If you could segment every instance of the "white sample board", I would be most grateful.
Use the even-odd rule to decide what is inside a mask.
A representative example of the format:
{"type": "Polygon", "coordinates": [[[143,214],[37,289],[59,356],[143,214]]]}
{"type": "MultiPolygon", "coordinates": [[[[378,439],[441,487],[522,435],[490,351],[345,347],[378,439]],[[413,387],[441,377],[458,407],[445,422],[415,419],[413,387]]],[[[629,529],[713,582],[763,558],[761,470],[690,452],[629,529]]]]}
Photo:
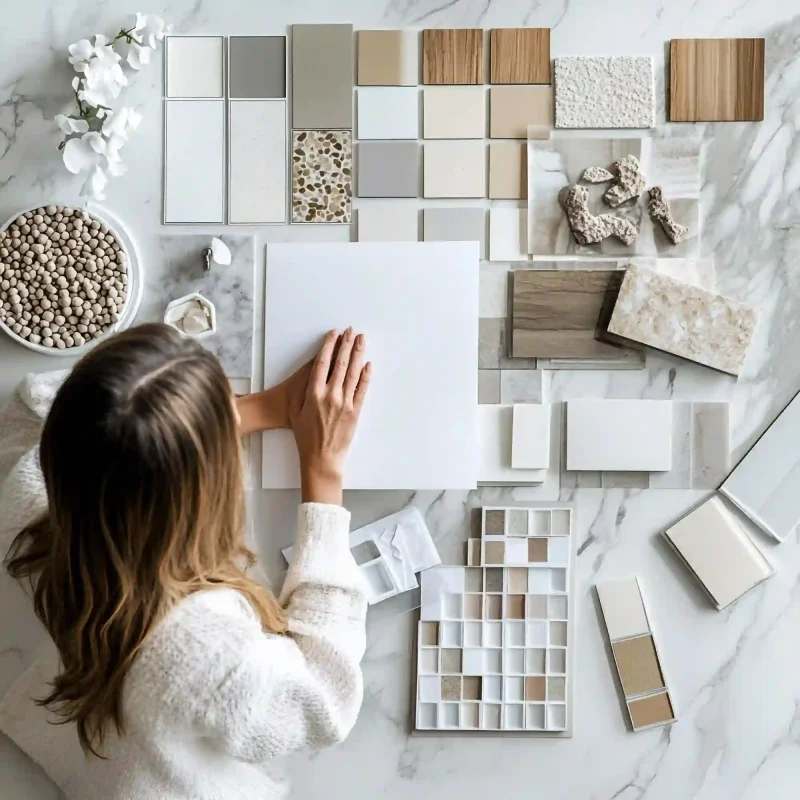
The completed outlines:
{"type": "Polygon", "coordinates": [[[671,401],[635,400],[576,400],[567,402],[567,471],[670,471],[672,464],[672,450],[673,410],[671,401]]]}
{"type": "Polygon", "coordinates": [[[417,140],[419,135],[419,95],[416,88],[396,87],[381,87],[377,88],[359,88],[357,96],[357,132],[359,140],[417,140]]]}
{"type": "MultiPolygon", "coordinates": [[[[269,387],[285,379],[318,352],[327,330],[351,327],[367,336],[367,358],[374,363],[370,387],[345,469],[345,489],[472,489],[477,481],[477,386],[479,246],[477,242],[390,243],[275,244],[267,246],[264,385],[269,387]]],[[[290,431],[269,431],[263,434],[262,488],[280,489],[300,487],[299,462],[293,436],[290,431]]]]}
{"type": "Polygon", "coordinates": [[[165,95],[171,98],[222,98],[224,90],[224,38],[220,36],[168,36],[166,40],[165,95]]]}
{"type": "Polygon", "coordinates": [[[550,465],[550,439],[551,409],[549,404],[514,404],[513,409],[512,452],[512,469],[547,469],[550,465]]]}
{"type": "Polygon", "coordinates": [[[487,485],[512,485],[541,484],[546,480],[547,469],[525,469],[513,468],[512,463],[513,435],[513,405],[479,405],[478,410],[478,482],[487,485]]]}

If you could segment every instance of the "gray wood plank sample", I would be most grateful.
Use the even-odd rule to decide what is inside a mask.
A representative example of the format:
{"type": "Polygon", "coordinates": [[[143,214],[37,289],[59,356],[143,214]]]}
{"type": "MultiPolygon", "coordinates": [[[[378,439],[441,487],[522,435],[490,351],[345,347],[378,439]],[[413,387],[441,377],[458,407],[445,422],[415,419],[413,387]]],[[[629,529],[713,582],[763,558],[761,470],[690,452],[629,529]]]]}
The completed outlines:
{"type": "Polygon", "coordinates": [[[292,128],[297,129],[351,129],[353,125],[354,51],[352,25],[339,24],[335,25],[292,25],[292,82],[293,111],[292,128]]]}

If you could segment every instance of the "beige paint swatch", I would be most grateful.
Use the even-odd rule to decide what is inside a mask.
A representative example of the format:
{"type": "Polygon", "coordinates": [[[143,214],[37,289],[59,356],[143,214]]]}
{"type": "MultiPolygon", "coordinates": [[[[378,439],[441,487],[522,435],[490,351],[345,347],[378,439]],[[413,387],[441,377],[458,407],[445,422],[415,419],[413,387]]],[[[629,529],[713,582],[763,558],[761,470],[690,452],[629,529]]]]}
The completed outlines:
{"type": "Polygon", "coordinates": [[[534,86],[495,86],[490,89],[490,138],[513,138],[524,139],[529,138],[528,126],[536,127],[531,132],[531,138],[548,139],[553,125],[553,98],[552,87],[548,85],[534,86]]]}
{"type": "Polygon", "coordinates": [[[659,694],[628,702],[633,728],[638,729],[667,722],[673,721],[675,717],[668,692],[664,692],[659,694]]]}
{"type": "Polygon", "coordinates": [[[444,198],[448,197],[481,198],[486,197],[486,153],[483,141],[431,141],[424,144],[424,196],[428,198],[444,198]]]}
{"type": "Polygon", "coordinates": [[[524,143],[508,142],[492,142],[489,146],[489,199],[527,199],[527,151],[524,143]]]}
{"type": "Polygon", "coordinates": [[[485,93],[483,87],[443,87],[439,88],[426,88],[423,92],[423,136],[427,139],[483,139],[486,131],[486,122],[485,93]]]}
{"type": "Polygon", "coordinates": [[[613,649],[619,672],[624,694],[629,697],[651,692],[664,688],[664,681],[652,637],[647,635],[630,639],[619,641],[613,644],[613,649]]]}
{"type": "Polygon", "coordinates": [[[418,35],[416,31],[393,30],[360,30],[357,35],[358,39],[358,59],[357,82],[363,86],[416,86],[418,82],[419,67],[418,44],[418,35]]]}

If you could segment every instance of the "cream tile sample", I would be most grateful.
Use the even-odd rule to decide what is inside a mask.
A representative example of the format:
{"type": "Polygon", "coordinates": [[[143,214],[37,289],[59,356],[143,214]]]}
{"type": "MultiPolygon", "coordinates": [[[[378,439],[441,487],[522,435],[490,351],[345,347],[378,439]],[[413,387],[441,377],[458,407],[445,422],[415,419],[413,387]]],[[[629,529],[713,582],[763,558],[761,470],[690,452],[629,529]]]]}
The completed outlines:
{"type": "Polygon", "coordinates": [[[489,199],[523,199],[527,198],[526,146],[522,143],[510,142],[491,142],[489,146],[489,199]]]}
{"type": "Polygon", "coordinates": [[[719,489],[763,530],[781,542],[795,530],[800,519],[798,500],[800,493],[800,394],[795,396],[784,410],[757,441],[719,489]]]}
{"type": "Polygon", "coordinates": [[[482,86],[476,87],[446,87],[426,88],[423,92],[423,136],[427,139],[484,139],[486,129],[486,107],[485,92],[482,86]]]}
{"type": "Polygon", "coordinates": [[[486,194],[486,150],[483,141],[429,141],[424,144],[424,196],[428,198],[484,198],[486,194]]]}
{"type": "Polygon", "coordinates": [[[635,577],[603,581],[596,586],[610,640],[622,639],[645,634],[650,630],[639,587],[635,577]]]}
{"type": "Polygon", "coordinates": [[[172,98],[222,98],[224,94],[223,36],[168,36],[166,46],[166,96],[172,98]]]}
{"type": "Polygon", "coordinates": [[[428,207],[423,210],[424,228],[424,241],[480,241],[480,257],[485,259],[486,241],[486,214],[483,208],[460,208],[428,207]]]}
{"type": "Polygon", "coordinates": [[[738,302],[636,266],[628,266],[607,331],[625,339],[647,345],[735,376],[740,373],[757,323],[758,313],[755,309],[738,302]]]}
{"type": "Polygon", "coordinates": [[[413,30],[361,30],[357,32],[358,58],[357,80],[359,85],[402,86],[417,86],[419,75],[418,32],[413,30]]]}
{"type": "Polygon", "coordinates": [[[527,214],[526,209],[508,208],[491,208],[489,212],[489,260],[515,262],[528,260],[526,236],[527,214]]]}
{"type": "Polygon", "coordinates": [[[653,58],[645,56],[585,57],[556,57],[554,74],[555,84],[555,128],[652,128],[655,124],[655,99],[653,58]]]}
{"type": "Polygon", "coordinates": [[[532,86],[493,86],[490,90],[490,138],[510,138],[525,139],[529,138],[529,126],[533,126],[531,138],[548,139],[553,125],[553,100],[552,87],[548,85],[536,85],[532,86]]]}
{"type": "Polygon", "coordinates": [[[567,404],[567,470],[612,471],[669,471],[672,463],[672,402],[649,400],[569,400],[567,404]]]}
{"type": "Polygon", "coordinates": [[[419,111],[418,92],[416,88],[387,87],[359,89],[357,95],[357,133],[359,139],[408,139],[417,140],[419,133],[419,111]]]}
{"type": "Polygon", "coordinates": [[[713,496],[664,532],[665,536],[708,592],[719,610],[724,608],[773,574],[774,570],[763,554],[718,497],[713,496]]]}
{"type": "Polygon", "coordinates": [[[358,230],[358,241],[363,242],[369,241],[382,242],[418,241],[418,208],[410,206],[403,206],[394,203],[388,204],[362,206],[357,210],[358,230]]]}
{"type": "Polygon", "coordinates": [[[512,465],[513,405],[478,405],[478,483],[515,485],[530,484],[540,484],[545,480],[547,469],[514,469],[512,465]]]}
{"type": "Polygon", "coordinates": [[[517,404],[513,405],[512,430],[512,469],[547,469],[550,465],[550,432],[551,412],[549,404],[534,404],[517,404]]]}

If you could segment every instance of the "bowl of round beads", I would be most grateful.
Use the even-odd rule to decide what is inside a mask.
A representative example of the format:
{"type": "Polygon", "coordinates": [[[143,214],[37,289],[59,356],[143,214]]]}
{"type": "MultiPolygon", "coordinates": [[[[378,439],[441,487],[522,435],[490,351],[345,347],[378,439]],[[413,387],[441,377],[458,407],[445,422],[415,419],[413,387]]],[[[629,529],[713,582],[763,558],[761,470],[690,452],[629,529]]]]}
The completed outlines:
{"type": "Polygon", "coordinates": [[[0,228],[0,329],[25,347],[48,355],[79,356],[108,334],[128,327],[132,322],[141,299],[142,285],[141,265],[135,246],[122,225],[106,211],[95,209],[79,209],[63,205],[48,205],[19,212],[0,228]]]}

